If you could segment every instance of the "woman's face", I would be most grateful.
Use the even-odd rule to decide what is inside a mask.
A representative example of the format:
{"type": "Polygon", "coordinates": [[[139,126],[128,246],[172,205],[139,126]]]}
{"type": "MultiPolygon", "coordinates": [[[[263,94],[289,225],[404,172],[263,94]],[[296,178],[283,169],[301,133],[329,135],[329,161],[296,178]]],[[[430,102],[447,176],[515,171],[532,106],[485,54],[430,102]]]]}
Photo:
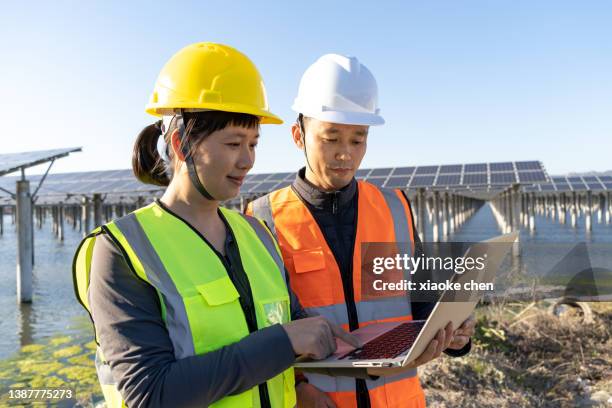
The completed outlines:
{"type": "Polygon", "coordinates": [[[247,128],[235,126],[230,126],[212,133],[203,139],[197,147],[193,156],[198,175],[202,183],[211,195],[217,200],[222,201],[234,198],[239,194],[240,187],[244,181],[246,175],[254,165],[255,157],[255,148],[258,142],[259,134],[259,128],[247,128]]]}

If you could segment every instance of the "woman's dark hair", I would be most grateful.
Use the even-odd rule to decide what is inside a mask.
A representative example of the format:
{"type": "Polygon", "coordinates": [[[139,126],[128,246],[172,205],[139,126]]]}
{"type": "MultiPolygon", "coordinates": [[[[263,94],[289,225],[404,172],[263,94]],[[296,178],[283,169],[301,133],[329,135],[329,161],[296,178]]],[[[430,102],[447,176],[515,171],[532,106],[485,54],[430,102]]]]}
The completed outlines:
{"type": "MultiPolygon", "coordinates": [[[[133,151],[132,164],[133,171],[138,180],[144,183],[165,186],[169,185],[173,171],[172,166],[162,160],[157,149],[158,138],[162,135],[161,120],[144,128],[139,134],[136,140],[133,151]]],[[[203,112],[185,112],[184,117],[186,137],[182,139],[181,151],[188,142],[192,153],[205,138],[216,131],[221,130],[229,126],[237,126],[251,129],[259,127],[260,119],[256,116],[248,114],[219,111],[207,111],[203,112]]],[[[170,146],[170,137],[176,127],[176,119],[172,121],[164,136],[166,144],[170,146]]],[[[168,158],[173,159],[172,149],[168,147],[168,158]]]]}

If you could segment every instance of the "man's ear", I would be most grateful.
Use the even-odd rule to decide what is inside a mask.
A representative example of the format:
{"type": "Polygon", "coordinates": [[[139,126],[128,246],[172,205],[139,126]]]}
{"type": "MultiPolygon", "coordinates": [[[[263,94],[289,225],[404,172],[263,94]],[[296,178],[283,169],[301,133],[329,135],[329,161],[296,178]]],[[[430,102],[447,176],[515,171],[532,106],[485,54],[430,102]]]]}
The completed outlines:
{"type": "Polygon", "coordinates": [[[181,140],[178,129],[175,129],[172,133],[170,139],[170,144],[174,153],[175,157],[176,157],[181,161],[185,161],[185,157],[182,151],[181,150],[181,140]]]}
{"type": "Polygon", "coordinates": [[[294,123],[291,128],[292,138],[295,144],[298,148],[302,150],[304,149],[304,145],[301,134],[299,125],[296,123],[294,123]]]}

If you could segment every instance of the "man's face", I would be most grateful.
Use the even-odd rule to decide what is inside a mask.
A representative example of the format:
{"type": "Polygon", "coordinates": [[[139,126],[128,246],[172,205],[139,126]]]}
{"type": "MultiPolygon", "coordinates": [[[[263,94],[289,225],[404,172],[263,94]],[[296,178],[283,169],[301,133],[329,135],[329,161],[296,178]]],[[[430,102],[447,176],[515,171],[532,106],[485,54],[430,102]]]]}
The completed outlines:
{"type": "MultiPolygon", "coordinates": [[[[306,176],[309,181],[321,189],[328,191],[338,190],[348,185],[354,176],[366,152],[367,142],[368,126],[339,124],[320,121],[312,118],[304,118],[305,146],[307,156],[310,166],[306,166],[306,176]]],[[[304,144],[301,138],[298,125],[294,124],[292,128],[293,139],[297,146],[304,150],[304,144]]]]}

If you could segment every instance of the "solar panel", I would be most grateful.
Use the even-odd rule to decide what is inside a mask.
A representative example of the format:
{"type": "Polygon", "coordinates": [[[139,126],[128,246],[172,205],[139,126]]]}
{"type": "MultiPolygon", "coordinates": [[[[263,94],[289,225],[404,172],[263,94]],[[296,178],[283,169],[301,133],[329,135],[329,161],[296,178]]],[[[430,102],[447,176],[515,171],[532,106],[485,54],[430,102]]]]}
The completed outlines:
{"type": "Polygon", "coordinates": [[[464,172],[467,173],[486,172],[487,170],[487,164],[485,163],[480,163],[478,164],[466,164],[464,167],[464,172]]]}
{"type": "Polygon", "coordinates": [[[403,176],[395,177],[391,176],[388,180],[385,186],[385,187],[390,188],[405,188],[410,180],[410,176],[403,176]]]}
{"type": "Polygon", "coordinates": [[[549,184],[544,184],[546,185],[540,185],[541,190],[544,191],[555,191],[555,190],[554,186],[549,184]]]}
{"type": "Polygon", "coordinates": [[[416,170],[415,175],[419,175],[434,174],[437,172],[439,166],[421,166],[416,168],[416,170]]]}
{"type": "Polygon", "coordinates": [[[599,190],[603,189],[602,185],[598,182],[594,182],[588,183],[587,181],[587,187],[592,190],[599,190]]]}
{"type": "Polygon", "coordinates": [[[577,176],[573,176],[571,177],[567,177],[567,180],[571,183],[576,182],[580,183],[582,182],[582,178],[577,176]]]}
{"type": "Polygon", "coordinates": [[[244,182],[240,188],[241,193],[242,192],[248,192],[259,183],[251,182],[244,182]]]}
{"type": "Polygon", "coordinates": [[[81,151],[80,147],[76,148],[69,148],[46,150],[14,153],[4,154],[0,154],[0,176],[14,172],[20,169],[34,166],[45,163],[58,158],[64,157],[73,152],[81,151]]]}
{"type": "Polygon", "coordinates": [[[583,176],[583,180],[588,183],[589,182],[598,182],[598,178],[595,176],[583,176]]]}
{"type": "Polygon", "coordinates": [[[606,189],[611,190],[612,188],[612,181],[608,181],[603,183],[606,188],[606,189]]]}
{"type": "Polygon", "coordinates": [[[426,176],[418,175],[414,175],[411,182],[409,187],[428,187],[432,186],[435,178],[435,175],[424,175],[426,176]]]}
{"type": "Polygon", "coordinates": [[[521,183],[532,182],[536,182],[541,181],[546,179],[545,173],[541,171],[531,171],[527,172],[519,172],[519,180],[521,183]]]}
{"type": "Polygon", "coordinates": [[[567,183],[556,183],[557,192],[558,191],[570,191],[570,185],[567,183]]]}
{"type": "Polygon", "coordinates": [[[539,161],[526,161],[522,162],[516,162],[516,166],[518,171],[525,170],[541,170],[541,165],[539,161]]]}
{"type": "Polygon", "coordinates": [[[479,173],[474,173],[472,174],[465,174],[464,177],[463,181],[463,185],[483,184],[487,184],[487,174],[479,173]]]}
{"type": "Polygon", "coordinates": [[[413,174],[415,169],[415,167],[397,167],[399,168],[395,168],[392,175],[395,176],[405,175],[409,176],[413,174]]]}
{"type": "Polygon", "coordinates": [[[247,181],[263,181],[265,180],[273,174],[267,173],[262,173],[260,174],[253,174],[252,177],[247,181]]]}
{"type": "Polygon", "coordinates": [[[460,185],[461,175],[459,174],[453,174],[449,175],[439,175],[436,181],[436,186],[453,186],[460,185]]]}
{"type": "Polygon", "coordinates": [[[295,173],[285,172],[283,173],[275,173],[267,179],[267,181],[271,181],[275,180],[280,181],[287,179],[286,178],[295,173]]]}
{"type": "Polygon", "coordinates": [[[605,182],[612,181],[612,176],[599,176],[599,179],[603,182],[605,182]]]}
{"type": "Polygon", "coordinates": [[[368,177],[382,177],[382,176],[386,177],[390,174],[393,169],[394,168],[379,168],[377,169],[373,169],[371,173],[370,173],[368,177]]]}
{"type": "Polygon", "coordinates": [[[572,190],[576,191],[585,190],[586,188],[585,184],[581,182],[572,182],[570,183],[572,190]]]}
{"type": "Polygon", "coordinates": [[[490,163],[490,171],[492,172],[511,171],[515,170],[512,162],[502,162],[500,163],[490,163]]]}
{"type": "Polygon", "coordinates": [[[370,173],[371,169],[358,169],[356,173],[356,178],[365,178],[370,173]]]}
{"type": "Polygon", "coordinates": [[[369,177],[366,181],[379,187],[382,187],[386,179],[386,177],[373,177],[375,178],[369,177]]]}
{"type": "Polygon", "coordinates": [[[442,174],[461,173],[463,165],[444,165],[440,166],[440,174],[442,174]]]}
{"type": "Polygon", "coordinates": [[[493,184],[509,184],[514,183],[516,182],[516,178],[514,173],[491,173],[490,183],[493,184]]]}
{"type": "Polygon", "coordinates": [[[266,181],[259,184],[252,189],[251,192],[260,193],[266,193],[271,191],[275,189],[276,185],[280,184],[279,183],[278,181],[266,181]]]}

